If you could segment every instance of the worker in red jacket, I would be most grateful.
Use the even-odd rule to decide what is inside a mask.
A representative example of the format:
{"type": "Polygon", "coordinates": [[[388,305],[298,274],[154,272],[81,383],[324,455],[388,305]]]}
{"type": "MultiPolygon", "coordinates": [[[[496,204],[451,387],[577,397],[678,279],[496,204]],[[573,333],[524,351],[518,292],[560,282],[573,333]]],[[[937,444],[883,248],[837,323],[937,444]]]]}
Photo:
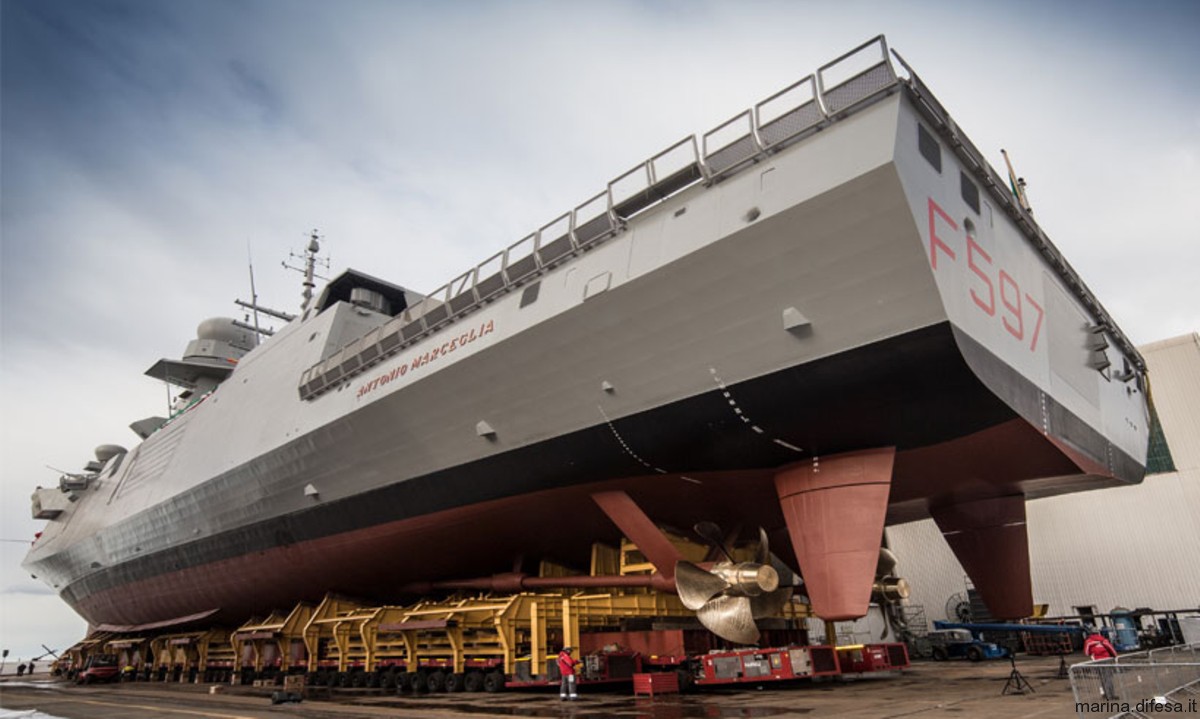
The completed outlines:
{"type": "Polygon", "coordinates": [[[1117,657],[1117,652],[1111,642],[1096,630],[1093,628],[1087,627],[1088,635],[1084,640],[1083,649],[1084,653],[1089,656],[1092,660],[1100,660],[1117,657]]]}
{"type": "Polygon", "coordinates": [[[561,675],[560,694],[560,700],[578,700],[575,668],[580,662],[571,656],[572,647],[564,645],[557,658],[557,665],[561,675]]]}
{"type": "MultiPolygon", "coordinates": [[[[1093,627],[1085,627],[1087,635],[1083,644],[1083,652],[1091,659],[1098,662],[1102,660],[1113,659],[1117,658],[1117,651],[1110,641],[1102,635],[1093,627]]],[[[1102,692],[1106,700],[1115,700],[1119,698],[1115,694],[1112,683],[1112,676],[1116,669],[1115,662],[1094,666],[1091,670],[1099,674],[1102,692]]]]}

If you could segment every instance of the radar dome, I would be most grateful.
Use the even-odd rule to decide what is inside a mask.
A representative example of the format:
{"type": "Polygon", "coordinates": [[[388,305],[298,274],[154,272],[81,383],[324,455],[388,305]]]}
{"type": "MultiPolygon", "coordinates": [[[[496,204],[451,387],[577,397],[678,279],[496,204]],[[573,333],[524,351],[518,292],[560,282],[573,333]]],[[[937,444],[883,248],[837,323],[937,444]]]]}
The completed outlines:
{"type": "Polygon", "coordinates": [[[239,347],[246,348],[253,346],[249,332],[236,326],[232,318],[208,318],[200,323],[197,329],[197,338],[201,340],[211,340],[225,342],[239,347]]]}
{"type": "Polygon", "coordinates": [[[95,448],[94,453],[97,461],[104,463],[108,462],[113,457],[128,452],[124,447],[113,444],[102,444],[95,448]]]}

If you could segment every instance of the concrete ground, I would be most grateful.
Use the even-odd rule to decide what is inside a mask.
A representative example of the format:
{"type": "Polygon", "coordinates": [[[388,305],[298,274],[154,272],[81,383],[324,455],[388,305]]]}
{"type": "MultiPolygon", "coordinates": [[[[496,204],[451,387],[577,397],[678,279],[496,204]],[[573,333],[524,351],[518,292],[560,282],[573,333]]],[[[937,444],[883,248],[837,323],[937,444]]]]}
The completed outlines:
{"type": "Polygon", "coordinates": [[[1059,658],[1021,657],[1017,667],[1035,691],[1021,695],[1001,695],[1011,671],[1009,662],[917,662],[911,670],[836,682],[800,682],[760,689],[750,685],[678,695],[632,697],[629,688],[601,690],[583,686],[580,701],[563,703],[552,691],[386,696],[353,689],[330,700],[311,698],[299,704],[270,705],[269,690],[225,687],[210,695],[208,685],[117,684],[84,687],[40,677],[35,682],[8,677],[0,685],[0,719],[31,708],[62,719],[163,719],[193,717],[217,719],[350,719],[377,717],[436,719],[507,717],[567,717],[574,719],[628,718],[633,719],[820,718],[879,719],[897,717],[972,717],[1005,718],[1068,717],[1074,715],[1074,703],[1068,680],[1056,678],[1059,658]]]}

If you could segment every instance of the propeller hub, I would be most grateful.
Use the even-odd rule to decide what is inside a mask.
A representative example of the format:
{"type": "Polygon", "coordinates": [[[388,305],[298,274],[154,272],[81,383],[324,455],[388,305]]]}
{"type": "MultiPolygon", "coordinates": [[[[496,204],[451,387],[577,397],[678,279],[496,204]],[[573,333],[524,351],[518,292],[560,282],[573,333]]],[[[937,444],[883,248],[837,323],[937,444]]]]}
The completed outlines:
{"type": "Polygon", "coordinates": [[[700,622],[713,633],[729,641],[741,644],[754,644],[761,636],[755,620],[780,615],[790,600],[798,579],[790,569],[770,553],[766,532],[760,527],[756,561],[736,562],[723,542],[721,530],[710,522],[702,522],[695,526],[697,534],[719,549],[726,559],[706,569],[685,560],[677,561],[675,567],[675,588],[683,605],[696,612],[700,622]]]}
{"type": "Polygon", "coordinates": [[[746,596],[756,596],[774,591],[779,587],[780,581],[778,572],[770,565],[746,562],[745,563],[718,565],[714,567],[712,571],[723,579],[730,585],[728,593],[746,596]]]}
{"type": "Polygon", "coordinates": [[[896,577],[885,577],[875,582],[873,588],[873,594],[887,601],[893,602],[908,598],[911,594],[909,585],[905,579],[896,577]]]}

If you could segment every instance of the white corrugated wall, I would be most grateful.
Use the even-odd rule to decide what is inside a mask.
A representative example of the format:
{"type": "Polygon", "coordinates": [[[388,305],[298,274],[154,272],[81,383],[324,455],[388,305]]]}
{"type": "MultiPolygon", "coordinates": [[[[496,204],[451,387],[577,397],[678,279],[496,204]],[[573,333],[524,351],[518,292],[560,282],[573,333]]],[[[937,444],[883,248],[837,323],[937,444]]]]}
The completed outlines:
{"type": "MultiPolygon", "coordinates": [[[[1149,367],[1154,401],[1178,472],[1149,476],[1140,485],[1087,492],[1029,501],[1027,510],[1034,602],[1049,604],[1050,616],[1074,614],[1076,606],[1093,606],[1101,614],[1118,607],[1167,609],[1200,608],[1200,335],[1195,333],[1141,347],[1149,367]]],[[[888,528],[888,542],[899,558],[899,571],[913,586],[912,604],[924,604],[929,621],[944,618],[944,604],[954,593],[964,592],[965,574],[931,519],[888,528]]]]}

